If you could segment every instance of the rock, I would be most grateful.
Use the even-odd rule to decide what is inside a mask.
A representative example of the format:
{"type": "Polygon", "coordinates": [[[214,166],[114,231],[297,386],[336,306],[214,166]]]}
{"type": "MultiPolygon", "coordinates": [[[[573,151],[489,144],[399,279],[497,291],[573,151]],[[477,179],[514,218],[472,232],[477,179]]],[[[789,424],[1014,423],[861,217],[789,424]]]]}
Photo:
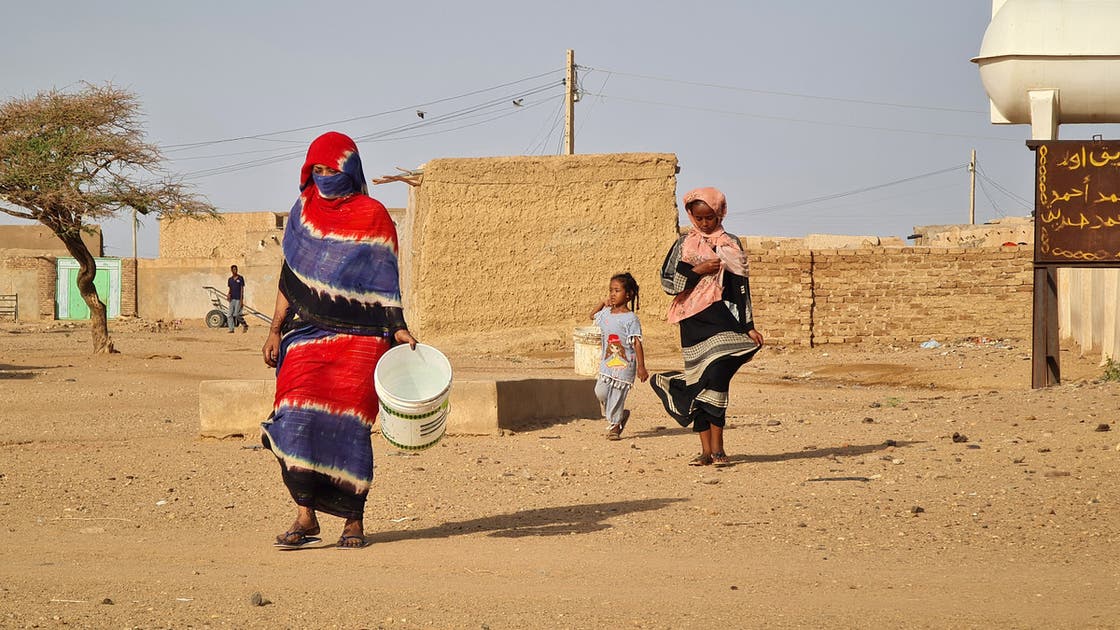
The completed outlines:
{"type": "Polygon", "coordinates": [[[719,483],[721,481],[717,478],[706,478],[700,481],[702,482],[702,483],[710,485],[714,485],[719,483]]]}
{"type": "Polygon", "coordinates": [[[738,590],[738,586],[736,585],[731,585],[729,589],[733,591],[738,590]]]}
{"type": "Polygon", "coordinates": [[[952,441],[955,443],[963,443],[968,442],[968,437],[965,435],[960,433],[954,432],[951,437],[952,441]]]}
{"type": "Polygon", "coordinates": [[[1047,453],[1051,452],[1051,448],[1043,447],[1038,449],[1037,448],[1037,452],[1042,453],[1047,453]]]}
{"type": "Polygon", "coordinates": [[[920,506],[913,506],[909,509],[912,514],[916,514],[923,513],[925,512],[924,508],[920,506]]]}
{"type": "Polygon", "coordinates": [[[766,422],[766,426],[780,426],[782,422],[773,419],[766,422]]]}
{"type": "Polygon", "coordinates": [[[874,423],[875,421],[873,418],[869,417],[864,417],[862,421],[863,423],[868,424],[874,423]]]}
{"type": "Polygon", "coordinates": [[[881,407],[881,403],[877,402],[873,402],[869,404],[870,409],[871,408],[879,408],[881,407]]]}
{"type": "Polygon", "coordinates": [[[1111,430],[1110,424],[1106,423],[1099,423],[1095,429],[1096,432],[1107,432],[1111,430]]]}
{"type": "Polygon", "coordinates": [[[891,447],[895,447],[898,445],[896,440],[890,439],[889,439],[884,442],[884,446],[891,447]]]}
{"type": "Polygon", "coordinates": [[[102,605],[113,605],[114,603],[112,599],[108,598],[104,598],[101,602],[102,605]]]}
{"type": "Polygon", "coordinates": [[[1052,478],[1059,477],[1066,477],[1071,476],[1071,473],[1067,471],[1051,470],[1053,471],[1046,471],[1043,476],[1052,478]]]}
{"type": "Polygon", "coordinates": [[[254,592],[250,598],[250,605],[259,607],[264,606],[271,604],[272,602],[266,598],[264,598],[260,592],[254,592]]]}

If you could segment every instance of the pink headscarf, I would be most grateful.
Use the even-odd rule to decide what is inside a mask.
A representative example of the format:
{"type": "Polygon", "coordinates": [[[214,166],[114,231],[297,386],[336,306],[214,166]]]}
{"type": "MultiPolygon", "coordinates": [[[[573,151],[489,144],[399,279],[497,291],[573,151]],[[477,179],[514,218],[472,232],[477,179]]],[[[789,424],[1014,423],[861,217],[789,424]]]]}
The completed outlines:
{"type": "Polygon", "coordinates": [[[715,230],[706,234],[701,231],[690,211],[688,213],[692,226],[682,245],[681,260],[693,266],[705,261],[718,258],[722,264],[718,272],[703,276],[698,284],[691,290],[677,295],[670,306],[667,320],[672,323],[678,322],[703,310],[721,298],[723,272],[727,271],[745,277],[748,272],[748,263],[740,244],[735,242],[722,228],[722,221],[727,212],[726,199],[723,193],[716,188],[705,187],[692,190],[684,195],[683,202],[686,208],[694,201],[702,201],[714,211],[719,220],[715,230]]]}

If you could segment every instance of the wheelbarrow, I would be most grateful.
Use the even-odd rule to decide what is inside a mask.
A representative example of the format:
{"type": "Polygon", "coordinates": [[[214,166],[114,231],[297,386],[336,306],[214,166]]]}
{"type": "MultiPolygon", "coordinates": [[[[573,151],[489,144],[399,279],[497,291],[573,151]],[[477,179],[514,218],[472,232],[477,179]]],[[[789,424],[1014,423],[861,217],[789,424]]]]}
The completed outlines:
{"type": "MultiPolygon", "coordinates": [[[[205,319],[208,328],[218,328],[227,327],[228,323],[229,302],[225,291],[212,286],[202,287],[208,292],[210,301],[214,308],[206,314],[205,319]]],[[[251,307],[243,302],[242,307],[243,315],[251,315],[269,324],[273,323],[271,317],[251,307]]]]}

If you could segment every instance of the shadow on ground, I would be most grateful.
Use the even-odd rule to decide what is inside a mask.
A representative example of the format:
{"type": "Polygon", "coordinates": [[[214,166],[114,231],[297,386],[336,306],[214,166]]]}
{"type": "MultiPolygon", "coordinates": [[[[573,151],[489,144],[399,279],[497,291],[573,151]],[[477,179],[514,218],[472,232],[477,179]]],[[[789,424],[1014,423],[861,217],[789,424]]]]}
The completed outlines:
{"type": "Polygon", "coordinates": [[[5,364],[0,364],[0,380],[20,379],[23,380],[36,378],[38,375],[37,371],[48,369],[46,366],[24,366],[5,364]]]}
{"type": "Polygon", "coordinates": [[[493,537],[512,538],[535,536],[551,536],[589,533],[610,528],[606,520],[623,514],[656,510],[684,500],[676,498],[653,499],[552,507],[527,510],[443,524],[429,528],[375,533],[365,536],[369,543],[383,543],[404,540],[439,538],[483,532],[493,537]]]}
{"type": "Polygon", "coordinates": [[[744,463],[760,463],[788,461],[802,459],[860,456],[890,448],[899,448],[924,443],[920,441],[899,441],[889,440],[881,443],[862,445],[847,445],[838,447],[816,448],[794,452],[754,455],[747,454],[730,456],[729,458],[733,464],[744,463]]]}

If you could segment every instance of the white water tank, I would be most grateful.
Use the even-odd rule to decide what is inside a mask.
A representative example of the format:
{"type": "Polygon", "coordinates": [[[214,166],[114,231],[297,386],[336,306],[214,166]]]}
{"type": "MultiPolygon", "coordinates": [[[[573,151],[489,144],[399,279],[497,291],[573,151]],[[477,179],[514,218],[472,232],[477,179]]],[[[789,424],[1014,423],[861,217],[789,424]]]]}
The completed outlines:
{"type": "MultiPolygon", "coordinates": [[[[1059,123],[1097,123],[1120,122],[1120,0],[993,0],[993,16],[984,36],[979,55],[971,60],[978,64],[982,82],[991,100],[992,123],[1032,124],[1032,100],[1044,92],[1050,93],[1054,129],[1059,123]]],[[[1041,108],[1035,103],[1036,119],[1041,108]]]]}

